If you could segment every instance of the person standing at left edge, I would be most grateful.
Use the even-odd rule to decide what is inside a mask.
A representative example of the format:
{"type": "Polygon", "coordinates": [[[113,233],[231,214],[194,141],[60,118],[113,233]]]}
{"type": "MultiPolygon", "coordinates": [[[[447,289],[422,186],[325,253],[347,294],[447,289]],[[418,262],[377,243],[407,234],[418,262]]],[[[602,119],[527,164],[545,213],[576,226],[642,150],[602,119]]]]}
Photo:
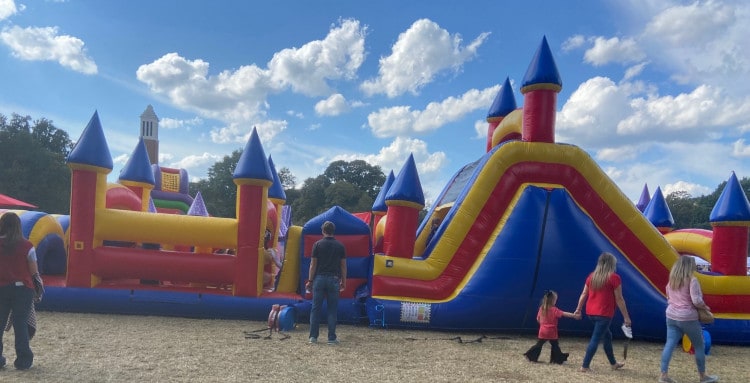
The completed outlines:
{"type": "Polygon", "coordinates": [[[313,245],[308,278],[304,288],[312,291],[313,299],[310,317],[310,326],[309,343],[316,343],[319,335],[319,330],[323,300],[327,303],[328,345],[335,345],[339,343],[336,334],[337,312],[339,293],[345,289],[346,273],[347,275],[345,248],[343,244],[334,238],[335,226],[333,222],[327,221],[322,224],[322,233],[324,237],[313,245]]]}
{"type": "MultiPolygon", "coordinates": [[[[15,368],[21,370],[29,369],[32,365],[34,355],[30,347],[30,339],[27,321],[32,307],[32,303],[35,299],[39,300],[43,291],[42,279],[39,275],[35,250],[32,244],[23,237],[20,218],[15,213],[7,212],[0,217],[0,329],[5,329],[11,310],[15,337],[16,359],[14,363],[15,368]]],[[[0,330],[0,368],[5,367],[6,359],[2,356],[3,346],[3,331],[0,330]]]]}

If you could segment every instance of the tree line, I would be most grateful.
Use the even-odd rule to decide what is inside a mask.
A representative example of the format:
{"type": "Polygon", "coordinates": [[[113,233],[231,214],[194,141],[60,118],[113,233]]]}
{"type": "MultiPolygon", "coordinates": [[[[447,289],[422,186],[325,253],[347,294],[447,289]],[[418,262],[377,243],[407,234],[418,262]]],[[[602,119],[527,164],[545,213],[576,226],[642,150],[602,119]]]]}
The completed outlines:
{"type": "MultiPolygon", "coordinates": [[[[45,118],[34,120],[29,116],[23,116],[13,113],[10,118],[0,114],[0,193],[37,205],[39,210],[49,213],[68,214],[70,210],[70,171],[67,166],[66,159],[74,145],[67,132],[54,126],[53,122],[45,118]]],[[[302,225],[310,219],[336,205],[350,212],[370,212],[386,176],[380,167],[361,160],[347,161],[338,160],[331,163],[321,175],[305,179],[297,188],[297,180],[288,167],[280,167],[277,172],[286,195],[286,204],[291,206],[294,225],[302,225]]],[[[210,167],[206,178],[190,184],[191,195],[200,190],[209,213],[213,216],[235,218],[236,186],[233,181],[233,174],[243,150],[236,150],[210,167]]],[[[665,197],[675,222],[675,229],[688,228],[712,229],[708,217],[727,183],[722,181],[712,193],[694,198],[685,191],[673,192],[665,197]]],[[[750,178],[746,177],[739,180],[746,195],[750,196],[750,178]]]]}

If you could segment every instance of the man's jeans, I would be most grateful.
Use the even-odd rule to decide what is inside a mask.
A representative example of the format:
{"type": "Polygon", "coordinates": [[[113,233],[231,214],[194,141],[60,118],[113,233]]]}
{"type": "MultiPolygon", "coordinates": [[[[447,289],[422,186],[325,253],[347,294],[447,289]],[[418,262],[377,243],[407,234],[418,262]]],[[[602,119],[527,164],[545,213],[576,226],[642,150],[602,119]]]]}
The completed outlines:
{"type": "Polygon", "coordinates": [[[328,341],[336,340],[337,309],[339,297],[340,278],[332,275],[316,275],[313,282],[313,300],[310,318],[310,337],[318,339],[319,333],[319,328],[321,320],[321,313],[323,300],[326,299],[327,308],[328,341]]]}
{"type": "Polygon", "coordinates": [[[599,343],[603,342],[603,348],[611,366],[617,363],[613,352],[612,335],[610,328],[612,318],[600,316],[589,316],[590,320],[594,323],[594,329],[583,360],[582,367],[585,368],[589,368],[592,360],[597,350],[599,343]]]}
{"type": "Polygon", "coordinates": [[[672,354],[677,344],[682,338],[683,334],[687,335],[693,346],[695,354],[695,359],[698,372],[702,374],[705,373],[705,348],[703,336],[703,331],[700,322],[696,320],[692,321],[678,321],[666,318],[667,338],[661,358],[661,372],[667,374],[672,354]]]}

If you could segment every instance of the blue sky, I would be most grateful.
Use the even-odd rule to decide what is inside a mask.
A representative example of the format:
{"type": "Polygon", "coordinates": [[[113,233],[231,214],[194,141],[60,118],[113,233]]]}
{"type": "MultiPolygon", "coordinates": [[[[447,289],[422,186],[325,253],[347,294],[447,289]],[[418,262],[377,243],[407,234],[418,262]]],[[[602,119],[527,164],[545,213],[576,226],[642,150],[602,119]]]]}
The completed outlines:
{"type": "Polygon", "coordinates": [[[206,176],[208,167],[245,144],[252,128],[257,126],[266,154],[272,155],[277,168],[288,167],[299,181],[321,174],[331,161],[362,159],[397,173],[410,154],[414,155],[427,202],[434,200],[455,170],[479,158],[485,149],[488,110],[506,76],[510,78],[519,106],[524,103],[518,87],[543,36],[547,37],[564,84],[557,103],[556,140],[584,148],[634,202],[647,182],[652,193],[659,185],[664,193],[683,189],[696,196],[712,191],[734,171],[739,178],[750,176],[750,6],[746,1],[675,1],[653,0],[611,1],[267,1],[34,1],[0,0],[0,113],[49,118],[76,141],[94,111],[98,111],[115,165],[109,181],[114,181],[138,141],[140,115],[150,103],[160,119],[160,165],[186,169],[193,180],[206,176]]]}

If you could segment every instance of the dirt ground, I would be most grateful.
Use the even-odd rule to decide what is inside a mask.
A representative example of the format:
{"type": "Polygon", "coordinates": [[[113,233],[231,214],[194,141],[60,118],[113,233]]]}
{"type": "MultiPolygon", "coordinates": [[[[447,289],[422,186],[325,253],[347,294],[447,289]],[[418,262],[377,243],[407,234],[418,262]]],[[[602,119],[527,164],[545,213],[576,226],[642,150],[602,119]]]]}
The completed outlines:
{"type": "MultiPolygon", "coordinates": [[[[562,351],[571,353],[569,361],[563,365],[527,362],[522,355],[535,341],[532,336],[507,334],[451,333],[386,329],[342,325],[338,326],[339,346],[329,346],[324,343],[313,345],[307,343],[308,324],[298,324],[296,330],[270,334],[262,322],[42,312],[38,312],[39,331],[31,343],[35,354],[35,364],[29,371],[17,371],[11,366],[15,356],[12,331],[5,334],[4,343],[9,366],[0,371],[0,381],[5,382],[293,382],[400,382],[422,381],[445,382],[657,382],[662,344],[632,340],[624,370],[610,370],[601,348],[595,356],[590,374],[578,372],[587,341],[583,338],[561,338],[562,351]]],[[[750,347],[713,345],[707,359],[708,373],[718,374],[723,382],[750,382],[750,347]]],[[[677,348],[671,364],[671,375],[678,382],[698,382],[693,356],[677,348]]],[[[615,341],[617,357],[622,357],[623,341],[615,341]]],[[[326,330],[324,325],[321,329],[321,339],[325,339],[326,330]]],[[[548,345],[542,355],[548,355],[548,345]]]]}

